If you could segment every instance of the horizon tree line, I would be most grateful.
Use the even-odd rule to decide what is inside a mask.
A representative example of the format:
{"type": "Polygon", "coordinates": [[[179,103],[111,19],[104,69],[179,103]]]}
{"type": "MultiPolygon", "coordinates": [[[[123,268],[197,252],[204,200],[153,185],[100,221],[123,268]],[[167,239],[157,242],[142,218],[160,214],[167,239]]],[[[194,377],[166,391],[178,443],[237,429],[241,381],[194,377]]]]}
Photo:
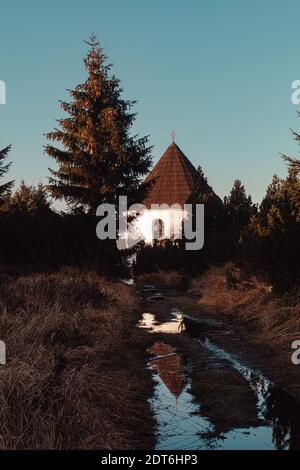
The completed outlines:
{"type": "MultiPolygon", "coordinates": [[[[112,240],[101,241],[96,238],[95,229],[96,223],[95,212],[99,204],[107,202],[116,205],[119,195],[127,195],[129,204],[143,202],[152,184],[144,181],[144,176],[150,171],[152,146],[148,146],[148,135],[140,138],[130,133],[136,117],[132,110],[135,102],[123,99],[120,81],[111,73],[111,67],[96,37],[93,33],[87,43],[89,50],[83,62],[88,77],[85,82],[68,91],[70,96],[70,102],[61,101],[60,106],[68,116],[58,120],[58,126],[46,135],[49,142],[45,147],[45,153],[55,161],[57,169],[49,168],[48,185],[28,186],[22,181],[20,187],[13,191],[14,181],[9,181],[0,185],[0,254],[3,264],[29,266],[35,269],[54,269],[65,264],[92,267],[103,273],[116,275],[126,269],[129,254],[118,252],[112,240]],[[69,208],[68,212],[56,212],[51,205],[52,199],[65,201],[69,208]]],[[[208,184],[203,171],[199,166],[194,188],[188,202],[205,204],[205,248],[193,258],[193,274],[200,274],[209,263],[218,263],[233,260],[265,276],[279,289],[289,289],[299,284],[300,271],[295,254],[300,250],[300,160],[282,155],[288,166],[288,176],[284,179],[274,175],[261,204],[254,204],[240,180],[235,180],[229,195],[222,200],[216,195],[208,184]]],[[[184,254],[180,246],[166,245],[163,256],[162,250],[138,247],[141,269],[152,269],[158,266],[185,269],[191,264],[188,253],[184,254]]],[[[9,170],[12,163],[6,163],[11,145],[0,150],[0,176],[1,182],[9,170]]],[[[300,134],[293,132],[295,140],[300,142],[300,134]]]]}

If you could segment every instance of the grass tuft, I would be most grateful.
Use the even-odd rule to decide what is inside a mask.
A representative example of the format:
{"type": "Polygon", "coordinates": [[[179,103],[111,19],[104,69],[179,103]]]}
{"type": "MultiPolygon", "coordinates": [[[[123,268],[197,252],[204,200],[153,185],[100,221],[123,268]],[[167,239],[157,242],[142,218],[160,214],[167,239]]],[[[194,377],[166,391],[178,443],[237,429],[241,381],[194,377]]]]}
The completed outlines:
{"type": "Polygon", "coordinates": [[[152,437],[152,422],[147,403],[147,392],[150,388],[151,379],[144,367],[144,345],[135,327],[139,314],[139,303],[133,289],[121,283],[111,283],[93,273],[81,273],[75,270],[67,270],[54,274],[40,274],[14,279],[7,278],[0,284],[0,339],[5,341],[7,349],[7,364],[0,367],[0,449],[125,449],[147,447],[152,437]]]}
{"type": "Polygon", "coordinates": [[[280,297],[273,293],[271,286],[255,277],[244,272],[233,265],[229,264],[222,267],[212,267],[200,278],[191,281],[190,292],[199,296],[199,303],[202,308],[208,311],[214,311],[226,315],[232,315],[239,319],[250,322],[256,327],[259,339],[268,341],[278,344],[284,345],[288,343],[289,347],[292,341],[300,338],[300,301],[299,296],[292,299],[290,293],[284,295],[280,297]]]}

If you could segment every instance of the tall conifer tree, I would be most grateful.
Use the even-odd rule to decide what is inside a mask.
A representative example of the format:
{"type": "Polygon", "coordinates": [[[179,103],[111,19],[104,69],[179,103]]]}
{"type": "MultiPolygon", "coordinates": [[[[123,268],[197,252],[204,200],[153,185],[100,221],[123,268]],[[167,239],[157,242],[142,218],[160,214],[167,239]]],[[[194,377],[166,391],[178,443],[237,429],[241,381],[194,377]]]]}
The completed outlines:
{"type": "MultiPolygon", "coordinates": [[[[6,174],[9,170],[11,163],[5,163],[6,158],[12,146],[8,146],[0,150],[0,178],[1,178],[6,175],[6,174]]],[[[13,181],[9,181],[9,182],[2,184],[0,184],[0,206],[3,204],[10,195],[14,183],[13,181]]]]}
{"type": "Polygon", "coordinates": [[[148,137],[138,138],[129,134],[136,115],[130,112],[134,103],[123,99],[119,80],[110,73],[111,65],[106,63],[106,57],[96,38],[94,33],[87,42],[89,49],[88,53],[83,62],[88,75],[85,83],[79,85],[73,90],[68,90],[71,97],[71,102],[61,102],[61,107],[69,116],[58,121],[58,128],[46,135],[49,140],[59,142],[60,146],[47,145],[45,150],[48,155],[56,160],[59,169],[50,169],[51,175],[48,188],[54,198],[66,200],[70,205],[94,213],[98,205],[105,202],[116,204],[119,195],[127,195],[129,203],[142,202],[146,195],[149,187],[149,183],[142,183],[141,179],[149,171],[151,163],[151,148],[147,147],[148,137]]]}

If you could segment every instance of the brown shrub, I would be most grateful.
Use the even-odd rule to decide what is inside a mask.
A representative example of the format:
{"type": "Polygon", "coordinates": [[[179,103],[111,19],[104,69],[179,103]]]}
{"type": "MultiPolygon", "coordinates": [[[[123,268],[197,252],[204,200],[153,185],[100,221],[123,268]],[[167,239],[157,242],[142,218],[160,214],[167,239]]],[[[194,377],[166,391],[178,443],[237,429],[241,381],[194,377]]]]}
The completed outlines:
{"type": "Polygon", "coordinates": [[[177,286],[182,283],[183,279],[183,277],[179,272],[175,271],[163,271],[160,270],[156,272],[142,274],[137,277],[137,281],[140,283],[151,284],[159,284],[167,286],[177,286]]]}
{"type": "Polygon", "coordinates": [[[135,325],[137,321],[138,301],[133,290],[121,283],[112,283],[91,273],[81,273],[76,270],[47,275],[34,275],[4,282],[0,287],[0,338],[5,341],[7,350],[7,364],[0,367],[0,449],[69,449],[73,448],[124,449],[140,446],[137,432],[142,440],[140,429],[146,427],[149,431],[145,433],[145,446],[151,430],[150,412],[147,407],[147,393],[142,390],[148,379],[142,372],[143,354],[136,338],[135,325]]]}
{"type": "Polygon", "coordinates": [[[191,281],[190,291],[200,297],[199,303],[204,310],[213,311],[226,315],[233,315],[242,320],[252,322],[257,328],[259,337],[277,344],[289,342],[300,338],[300,304],[299,299],[291,306],[287,305],[287,295],[279,297],[272,293],[271,286],[253,276],[249,275],[232,265],[228,264],[222,267],[211,267],[201,278],[191,281]]]}

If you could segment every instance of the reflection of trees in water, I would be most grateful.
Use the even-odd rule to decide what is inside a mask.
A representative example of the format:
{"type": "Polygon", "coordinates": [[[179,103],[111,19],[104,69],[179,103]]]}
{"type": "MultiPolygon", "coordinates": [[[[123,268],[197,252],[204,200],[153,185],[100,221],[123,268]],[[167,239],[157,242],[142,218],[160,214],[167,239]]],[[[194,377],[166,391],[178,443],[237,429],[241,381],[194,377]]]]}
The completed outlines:
{"type": "Polygon", "coordinates": [[[296,399],[288,394],[280,388],[270,386],[266,398],[266,412],[265,416],[266,420],[272,423],[273,429],[273,439],[274,443],[279,450],[287,447],[291,449],[300,449],[300,406],[296,399]]]}
{"type": "MultiPolygon", "coordinates": [[[[272,428],[272,441],[274,445],[278,450],[289,449],[300,449],[300,403],[292,396],[280,388],[275,386],[266,379],[243,367],[236,367],[246,380],[255,394],[256,398],[257,413],[257,417],[259,421],[256,426],[264,425],[272,428]]],[[[226,438],[226,434],[229,430],[224,424],[220,423],[218,418],[222,412],[223,418],[227,416],[226,413],[227,408],[219,409],[217,414],[213,413],[209,403],[207,408],[205,393],[199,400],[202,404],[201,413],[205,412],[213,424],[213,428],[200,434],[201,438],[210,443],[212,448],[218,440],[226,438]]],[[[240,421],[237,427],[233,420],[232,408],[231,411],[230,423],[226,419],[224,422],[230,425],[231,429],[244,428],[240,421]]],[[[245,420],[245,428],[252,427],[245,420]]],[[[241,404],[235,402],[236,405],[241,406],[241,404]]]]}
{"type": "Polygon", "coordinates": [[[251,373],[249,381],[258,398],[258,404],[261,408],[261,413],[266,423],[272,426],[273,430],[272,438],[275,446],[279,450],[288,448],[293,449],[300,449],[300,403],[293,397],[283,390],[275,386],[263,378],[251,373]]]}
{"type": "MultiPolygon", "coordinates": [[[[272,427],[272,440],[274,445],[278,450],[285,449],[300,449],[300,403],[293,397],[283,390],[275,386],[263,377],[256,374],[242,367],[238,370],[244,377],[255,394],[258,413],[259,424],[272,427]]],[[[157,342],[148,350],[158,358],[152,361],[153,366],[166,386],[176,399],[176,401],[184,389],[186,382],[182,358],[178,355],[173,347],[167,344],[161,342],[157,342]]],[[[232,402],[231,407],[230,420],[225,419],[225,424],[218,420],[216,416],[224,415],[225,410],[219,409],[217,415],[213,414],[215,410],[211,408],[210,398],[206,392],[210,390],[204,387],[200,398],[196,392],[199,388],[199,384],[193,392],[197,403],[201,403],[201,414],[207,416],[213,426],[198,433],[199,437],[203,440],[212,448],[218,445],[219,441],[225,439],[229,429],[242,428],[241,422],[234,422],[232,411],[232,402]]],[[[250,422],[245,422],[245,428],[251,427],[250,422]]],[[[208,384],[209,382],[202,382],[203,386],[208,384]]],[[[223,394],[222,389],[219,394],[223,394]]],[[[225,412],[225,417],[229,418],[225,412]]]]}

